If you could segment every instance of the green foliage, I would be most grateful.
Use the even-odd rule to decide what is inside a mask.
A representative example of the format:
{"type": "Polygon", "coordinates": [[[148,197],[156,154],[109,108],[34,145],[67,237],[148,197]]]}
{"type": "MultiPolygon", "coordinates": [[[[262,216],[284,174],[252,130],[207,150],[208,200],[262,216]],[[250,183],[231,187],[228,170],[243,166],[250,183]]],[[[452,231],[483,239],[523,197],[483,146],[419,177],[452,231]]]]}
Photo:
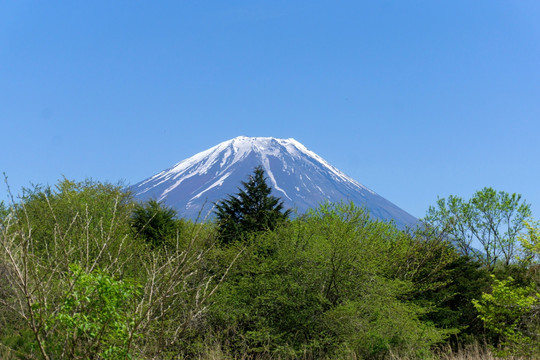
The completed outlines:
{"type": "Polygon", "coordinates": [[[469,202],[455,196],[450,196],[447,201],[443,198],[438,200],[436,207],[430,207],[424,220],[429,224],[448,236],[466,256],[476,255],[490,270],[494,268],[496,263],[500,261],[505,265],[509,264],[515,259],[518,243],[517,238],[524,226],[524,220],[531,215],[530,205],[521,199],[521,195],[515,194],[509,194],[503,191],[498,192],[491,188],[487,187],[475,193],[469,202]],[[472,247],[473,241],[477,241],[482,247],[483,253],[476,253],[472,247]]]}
{"type": "Polygon", "coordinates": [[[540,351],[540,283],[537,271],[538,266],[535,262],[540,253],[540,247],[538,247],[538,228],[534,222],[526,222],[527,234],[520,235],[520,240],[525,250],[524,262],[530,266],[529,270],[508,268],[504,275],[511,273],[519,275],[517,282],[512,276],[508,276],[506,280],[498,280],[493,276],[494,282],[491,292],[484,293],[479,300],[472,301],[487,329],[496,334],[500,341],[498,345],[499,354],[504,356],[511,355],[519,355],[536,357],[540,351]]]}
{"type": "Polygon", "coordinates": [[[175,220],[177,213],[174,209],[167,207],[152,199],[145,203],[136,205],[131,216],[131,225],[136,235],[144,238],[147,243],[154,247],[158,247],[171,242],[176,237],[181,225],[180,221],[175,220]]]}
{"type": "Polygon", "coordinates": [[[271,197],[261,168],[257,170],[235,201],[221,202],[222,209],[238,209],[228,218],[234,225],[226,235],[222,222],[200,224],[174,220],[174,212],[156,202],[137,204],[117,186],[90,181],[78,182],[63,180],[57,186],[27,190],[20,203],[0,209],[3,222],[0,226],[0,357],[46,359],[121,359],[135,357],[143,359],[224,358],[279,358],[430,359],[434,348],[452,338],[458,348],[469,336],[487,340],[504,351],[537,357],[539,300],[535,267],[538,233],[535,223],[528,223],[528,233],[521,235],[529,269],[512,264],[488,269],[447,243],[448,233],[427,226],[416,233],[405,233],[390,224],[373,221],[367,212],[350,204],[326,204],[289,222],[279,199],[271,197]],[[489,272],[502,279],[510,275],[516,281],[491,284],[489,272]],[[248,194],[257,194],[259,202],[253,200],[248,194]],[[476,297],[479,310],[471,302],[476,297]],[[260,215],[255,209],[267,209],[260,215]]]}
{"type": "Polygon", "coordinates": [[[210,313],[212,328],[220,330],[222,344],[237,356],[244,354],[267,356],[298,357],[307,354],[315,358],[353,356],[359,358],[374,358],[387,356],[390,352],[421,356],[429,352],[429,347],[445,338],[447,332],[421,320],[427,309],[406,299],[412,288],[412,282],[393,276],[394,259],[403,257],[402,251],[407,248],[399,245],[403,234],[391,225],[371,221],[367,213],[351,204],[339,205],[325,204],[315,211],[273,231],[256,234],[246,249],[243,257],[219,292],[210,313]]]}
{"type": "Polygon", "coordinates": [[[4,201],[0,201],[0,226],[6,226],[6,222],[9,214],[10,213],[10,209],[5,205],[4,201]]]}
{"type": "Polygon", "coordinates": [[[535,222],[531,221],[524,224],[527,231],[526,234],[522,234],[519,239],[524,249],[524,254],[523,259],[526,264],[532,265],[540,263],[540,222],[535,222]]]}
{"type": "Polygon", "coordinates": [[[290,210],[283,211],[283,203],[280,199],[270,195],[272,189],[266,184],[263,167],[259,166],[254,169],[254,174],[250,176],[247,182],[242,182],[243,189],[239,189],[239,193],[235,195],[230,195],[225,199],[215,204],[219,233],[223,243],[230,243],[235,240],[238,240],[250,233],[260,231],[272,230],[280,223],[287,219],[290,214],[290,210]]]}
{"type": "Polygon", "coordinates": [[[420,321],[419,316],[426,310],[418,306],[397,299],[403,293],[403,289],[388,287],[389,283],[378,287],[376,292],[370,293],[368,298],[357,301],[347,302],[326,312],[324,320],[329,329],[335,334],[336,338],[342,341],[340,348],[334,353],[339,357],[350,352],[360,359],[384,358],[392,353],[413,358],[428,358],[430,353],[430,346],[441,341],[444,337],[444,333],[429,323],[420,321]]]}
{"type": "MultiPolygon", "coordinates": [[[[19,204],[14,204],[16,223],[12,230],[17,229],[26,233],[29,238],[33,251],[43,255],[42,260],[49,258],[53,261],[60,261],[54,256],[62,257],[61,261],[66,271],[69,264],[85,261],[87,266],[92,266],[91,261],[98,259],[98,254],[103,254],[103,247],[105,243],[113,244],[108,240],[112,238],[120,240],[128,236],[130,229],[128,221],[133,205],[131,195],[123,191],[121,186],[87,180],[80,182],[63,179],[54,188],[37,186],[32,189],[24,189],[24,194],[19,204]],[[78,248],[86,253],[68,253],[65,249],[78,248]],[[88,247],[82,247],[78,245],[88,243],[88,239],[92,239],[88,247]]],[[[114,246],[121,246],[122,242],[114,242],[114,246]]],[[[108,266],[104,262],[100,266],[108,266]]],[[[109,248],[113,253],[116,249],[109,248]]]]}
{"type": "MultiPolygon", "coordinates": [[[[219,339],[228,350],[235,354],[267,355],[273,353],[283,356],[291,356],[304,350],[317,351],[321,314],[326,300],[318,293],[316,283],[307,284],[304,264],[307,260],[304,253],[295,250],[287,235],[292,230],[281,228],[278,234],[272,232],[260,233],[250,242],[238,264],[231,272],[229,279],[218,292],[215,303],[210,310],[210,321],[212,328],[218,331],[219,339]]],[[[223,250],[228,253],[231,247],[223,250]]]]}
{"type": "Polygon", "coordinates": [[[116,280],[104,272],[98,269],[88,273],[76,265],[70,265],[69,281],[73,285],[64,295],[58,310],[47,322],[46,330],[51,332],[48,344],[52,352],[58,354],[59,357],[67,357],[71,359],[83,359],[94,357],[101,359],[119,359],[132,358],[130,347],[133,337],[138,337],[142,335],[132,331],[135,324],[135,320],[132,307],[134,298],[140,295],[138,287],[122,280],[116,280]]]}
{"type": "MultiPolygon", "coordinates": [[[[407,241],[402,239],[403,246],[408,247],[403,258],[395,258],[395,266],[396,276],[411,281],[413,285],[409,297],[412,301],[430,310],[421,316],[422,320],[431,322],[440,328],[446,329],[455,335],[451,338],[463,342],[471,340],[482,333],[482,323],[477,317],[477,313],[471,302],[473,298],[478,298],[490,285],[488,273],[478,261],[462,255],[448,242],[440,240],[432,234],[421,231],[407,241]]],[[[479,338],[475,340],[484,341],[479,338]]]]}
{"type": "Polygon", "coordinates": [[[501,337],[500,350],[501,355],[520,355],[533,356],[539,353],[540,349],[540,323],[538,317],[538,304],[540,300],[540,293],[536,292],[533,286],[521,287],[513,286],[513,280],[510,276],[507,280],[500,280],[494,279],[492,293],[484,293],[480,300],[474,300],[473,303],[479,313],[479,317],[484,321],[486,328],[492,331],[501,337]],[[532,315],[536,319],[531,319],[532,315]]]}
{"type": "MultiPolygon", "coordinates": [[[[471,281],[478,272],[466,267],[460,266],[457,274],[462,284],[466,284],[466,288],[456,288],[459,300],[457,310],[460,315],[457,319],[468,319],[475,313],[488,331],[486,339],[495,345],[500,341],[501,354],[537,354],[539,349],[531,345],[538,341],[538,305],[533,305],[537,300],[534,293],[538,287],[528,286],[533,279],[524,266],[533,262],[536,255],[534,246],[536,237],[535,228],[524,221],[531,215],[529,204],[522,200],[520,195],[497,192],[490,188],[484,188],[467,201],[455,196],[438,200],[437,207],[430,207],[426,220],[445,237],[453,241],[463,254],[475,256],[483,265],[485,269],[501,278],[507,277],[512,280],[495,280],[491,290],[484,276],[479,276],[476,281],[471,281]],[[478,252],[472,249],[473,241],[482,245],[482,251],[478,252]],[[515,262],[519,250],[522,254],[520,263],[515,262]],[[526,226],[528,231],[528,236],[522,233],[526,226]],[[475,308],[467,304],[468,300],[475,308]]],[[[481,334],[477,321],[470,319],[470,328],[461,330],[463,334],[481,334]]],[[[464,258],[457,258],[458,262],[462,262],[464,258]]],[[[451,308],[455,307],[450,301],[451,308]]]]}
{"type": "Polygon", "coordinates": [[[184,238],[165,247],[148,247],[144,240],[134,236],[130,223],[133,206],[130,196],[117,187],[88,181],[80,183],[64,180],[54,188],[28,190],[20,203],[14,205],[13,219],[0,229],[0,342],[25,358],[59,359],[66,358],[125,358],[130,354],[143,358],[176,358],[194,343],[197,336],[196,325],[205,314],[209,300],[223,281],[230,265],[221,270],[207,262],[207,253],[214,245],[211,225],[188,224],[186,232],[181,234],[184,238]]]}

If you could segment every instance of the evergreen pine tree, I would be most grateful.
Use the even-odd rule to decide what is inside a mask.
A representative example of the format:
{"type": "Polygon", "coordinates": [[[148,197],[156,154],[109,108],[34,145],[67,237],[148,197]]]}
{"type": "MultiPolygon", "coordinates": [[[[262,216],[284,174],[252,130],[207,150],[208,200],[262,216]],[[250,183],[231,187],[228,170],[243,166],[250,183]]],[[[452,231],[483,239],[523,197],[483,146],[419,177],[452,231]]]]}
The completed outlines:
{"type": "Polygon", "coordinates": [[[291,210],[289,209],[283,212],[283,202],[278,198],[270,195],[272,189],[266,184],[264,172],[262,166],[257,166],[247,182],[242,181],[243,189],[239,188],[239,192],[235,195],[228,195],[228,198],[221,201],[215,204],[220,237],[223,243],[229,243],[244,236],[249,233],[268,230],[273,230],[280,222],[285,220],[289,217],[291,210]]]}

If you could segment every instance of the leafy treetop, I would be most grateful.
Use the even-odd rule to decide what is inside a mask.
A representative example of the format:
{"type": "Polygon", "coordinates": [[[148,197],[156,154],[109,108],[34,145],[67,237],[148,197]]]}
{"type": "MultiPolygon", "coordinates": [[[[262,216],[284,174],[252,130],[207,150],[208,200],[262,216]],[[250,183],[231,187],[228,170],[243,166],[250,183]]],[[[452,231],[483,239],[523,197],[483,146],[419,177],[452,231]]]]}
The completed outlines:
{"type": "Polygon", "coordinates": [[[238,188],[239,192],[235,195],[228,195],[228,198],[221,201],[215,204],[220,237],[224,243],[229,243],[239,238],[248,233],[261,231],[272,230],[281,222],[285,220],[289,217],[291,210],[289,209],[282,212],[283,208],[283,202],[277,197],[270,195],[272,190],[266,183],[263,167],[257,166],[247,182],[242,181],[243,188],[238,188]]]}
{"type": "Polygon", "coordinates": [[[175,219],[177,215],[177,211],[164,205],[155,200],[151,199],[148,202],[136,205],[131,216],[131,225],[136,234],[143,237],[151,246],[158,246],[165,244],[169,240],[175,237],[179,224],[175,219]]]}
{"type": "Polygon", "coordinates": [[[464,255],[477,255],[484,263],[488,269],[493,269],[496,263],[501,260],[507,267],[515,257],[518,244],[518,237],[524,228],[524,221],[531,216],[530,205],[523,200],[519,194],[510,194],[503,191],[497,191],[487,186],[474,194],[472,198],[468,201],[456,196],[450,196],[447,200],[443,198],[439,199],[436,207],[430,206],[425,221],[436,228],[449,235],[464,255]],[[478,253],[473,247],[473,241],[481,245],[483,253],[478,253]]]}

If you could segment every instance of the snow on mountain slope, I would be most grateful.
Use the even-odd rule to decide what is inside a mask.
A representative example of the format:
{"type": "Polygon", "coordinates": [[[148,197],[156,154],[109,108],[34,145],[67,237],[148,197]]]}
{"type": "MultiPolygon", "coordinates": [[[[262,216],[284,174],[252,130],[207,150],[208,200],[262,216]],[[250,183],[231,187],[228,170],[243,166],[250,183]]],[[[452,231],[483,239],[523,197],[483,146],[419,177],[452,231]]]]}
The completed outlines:
{"type": "Polygon", "coordinates": [[[203,217],[212,209],[213,204],[231,194],[237,193],[242,181],[246,181],[256,166],[262,165],[265,170],[268,184],[273,188],[272,194],[282,198],[286,207],[294,208],[301,213],[327,200],[333,202],[342,201],[352,201],[358,205],[368,208],[373,217],[384,220],[394,220],[399,227],[414,225],[418,220],[350,177],[349,177],[294,139],[279,139],[268,137],[248,137],[240,136],[217,145],[180,162],[172,167],[130,187],[138,199],[144,200],[152,198],[161,201],[177,210],[180,216],[195,219],[200,212],[203,217]]]}

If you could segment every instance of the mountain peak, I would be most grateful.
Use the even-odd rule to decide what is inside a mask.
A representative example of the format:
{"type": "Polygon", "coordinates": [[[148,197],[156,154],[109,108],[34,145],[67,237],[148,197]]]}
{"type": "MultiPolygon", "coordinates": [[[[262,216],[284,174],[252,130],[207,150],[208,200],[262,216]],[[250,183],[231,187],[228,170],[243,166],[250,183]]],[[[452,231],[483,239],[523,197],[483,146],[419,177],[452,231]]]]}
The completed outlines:
{"type": "Polygon", "coordinates": [[[143,200],[153,198],[175,208],[181,216],[196,218],[205,203],[212,204],[237,191],[238,185],[250,175],[255,167],[260,165],[264,168],[267,178],[275,196],[281,197],[287,207],[294,208],[302,212],[323,202],[353,201],[359,206],[364,206],[369,209],[373,217],[384,220],[394,220],[398,226],[402,227],[416,223],[416,219],[390,202],[334,167],[293,138],[281,139],[270,137],[256,137],[238,136],[194,155],[155,175],[132,186],[135,196],[143,200]]]}

